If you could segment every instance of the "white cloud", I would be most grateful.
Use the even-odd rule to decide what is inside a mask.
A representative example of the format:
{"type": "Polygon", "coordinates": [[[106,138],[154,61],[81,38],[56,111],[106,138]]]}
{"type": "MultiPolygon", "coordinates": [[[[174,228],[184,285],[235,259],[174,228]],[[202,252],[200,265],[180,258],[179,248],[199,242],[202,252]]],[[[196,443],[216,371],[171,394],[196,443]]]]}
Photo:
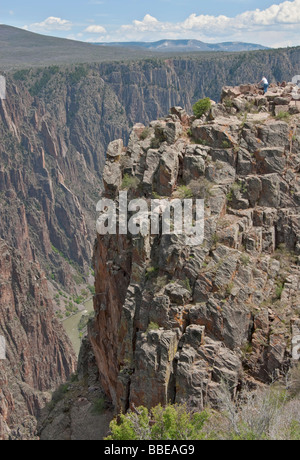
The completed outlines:
{"type": "Polygon", "coordinates": [[[255,25],[264,25],[287,24],[300,24],[300,0],[293,1],[286,1],[279,4],[275,4],[264,10],[260,10],[250,11],[244,13],[236,17],[236,19],[242,21],[246,25],[249,23],[255,25]]]}
{"type": "Polygon", "coordinates": [[[278,43],[288,43],[291,45],[300,45],[299,31],[300,21],[300,0],[286,1],[279,4],[275,4],[264,10],[257,9],[252,11],[247,11],[234,17],[230,17],[223,15],[216,16],[192,14],[182,22],[173,23],[160,21],[156,18],[148,14],[141,20],[134,20],[131,24],[123,25],[114,35],[106,38],[117,40],[137,40],[154,41],[163,38],[193,38],[209,42],[218,40],[243,41],[250,41],[265,44],[269,46],[278,46],[278,43]]]}
{"type": "Polygon", "coordinates": [[[71,30],[72,26],[72,22],[68,20],[55,17],[52,17],[52,16],[39,23],[34,23],[30,25],[25,25],[23,28],[27,30],[35,31],[39,32],[48,31],[60,30],[61,31],[67,31],[71,30]]]}
{"type": "Polygon", "coordinates": [[[90,25],[83,31],[87,33],[98,34],[104,34],[106,33],[106,29],[102,26],[98,25],[90,25]]]}

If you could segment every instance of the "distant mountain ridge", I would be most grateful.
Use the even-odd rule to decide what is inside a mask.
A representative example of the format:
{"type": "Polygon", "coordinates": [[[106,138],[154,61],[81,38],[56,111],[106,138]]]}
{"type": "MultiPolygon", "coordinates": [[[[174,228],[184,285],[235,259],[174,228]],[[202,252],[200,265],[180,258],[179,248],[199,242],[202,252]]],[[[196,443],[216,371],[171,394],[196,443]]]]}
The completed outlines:
{"type": "Polygon", "coordinates": [[[257,44],[238,42],[225,42],[213,44],[204,42],[197,40],[168,40],[163,40],[152,42],[121,42],[99,43],[94,44],[105,46],[116,46],[130,48],[142,48],[159,52],[185,52],[208,51],[226,51],[230,52],[239,51],[265,50],[270,48],[257,44]]]}
{"type": "Polygon", "coordinates": [[[221,51],[226,52],[243,52],[269,49],[261,45],[238,42],[232,42],[213,44],[204,43],[198,40],[162,40],[150,43],[142,42],[88,43],[74,40],[43,35],[6,25],[0,24],[0,48],[1,70],[5,70],[52,65],[65,65],[76,63],[109,62],[113,61],[134,60],[172,55],[176,53],[189,53],[202,52],[207,55],[211,52],[221,51]]]}

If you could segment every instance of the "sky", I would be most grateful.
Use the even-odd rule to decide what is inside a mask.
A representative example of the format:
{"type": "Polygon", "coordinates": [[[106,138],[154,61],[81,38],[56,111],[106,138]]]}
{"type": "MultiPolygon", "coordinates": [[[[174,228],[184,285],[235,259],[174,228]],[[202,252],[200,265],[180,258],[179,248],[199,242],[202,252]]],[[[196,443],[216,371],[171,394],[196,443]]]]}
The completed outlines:
{"type": "Polygon", "coordinates": [[[47,2],[39,0],[1,0],[0,9],[0,23],[10,25],[41,34],[89,42],[136,41],[155,41],[163,39],[196,39],[210,43],[229,41],[238,41],[255,43],[276,48],[300,45],[300,0],[282,1],[270,0],[204,0],[52,0],[47,2]]]}

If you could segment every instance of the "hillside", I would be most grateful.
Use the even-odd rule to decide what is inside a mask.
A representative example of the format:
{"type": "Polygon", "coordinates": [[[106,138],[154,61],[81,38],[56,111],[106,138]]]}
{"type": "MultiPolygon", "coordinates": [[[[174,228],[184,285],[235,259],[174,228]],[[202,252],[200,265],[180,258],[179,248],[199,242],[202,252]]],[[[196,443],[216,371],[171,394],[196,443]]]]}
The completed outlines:
{"type": "Polygon", "coordinates": [[[141,58],[152,54],[146,50],[142,50],[139,52],[119,47],[114,47],[100,48],[90,44],[77,41],[46,36],[30,32],[10,26],[0,24],[1,70],[15,68],[43,66],[54,64],[65,64],[87,62],[117,61],[127,59],[141,58]]]}
{"type": "Polygon", "coordinates": [[[229,52],[246,51],[268,49],[268,48],[261,45],[241,42],[225,42],[212,44],[203,42],[198,40],[162,40],[155,42],[121,42],[99,43],[97,44],[104,46],[120,46],[133,48],[137,49],[142,48],[159,52],[177,52],[181,53],[201,51],[225,51],[229,52]]]}

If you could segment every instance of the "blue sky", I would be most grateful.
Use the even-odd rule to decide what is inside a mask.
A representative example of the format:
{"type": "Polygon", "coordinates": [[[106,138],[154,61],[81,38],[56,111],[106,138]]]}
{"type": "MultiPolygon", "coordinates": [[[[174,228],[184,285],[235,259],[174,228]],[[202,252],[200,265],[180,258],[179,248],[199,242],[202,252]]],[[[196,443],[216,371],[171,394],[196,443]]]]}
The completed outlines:
{"type": "Polygon", "coordinates": [[[164,38],[174,39],[183,38],[191,38],[213,43],[224,41],[246,41],[274,47],[300,45],[300,0],[283,1],[265,0],[254,1],[246,0],[146,0],[54,0],[43,2],[36,0],[1,0],[0,11],[0,23],[11,25],[42,34],[84,41],[154,41],[164,38]]]}

